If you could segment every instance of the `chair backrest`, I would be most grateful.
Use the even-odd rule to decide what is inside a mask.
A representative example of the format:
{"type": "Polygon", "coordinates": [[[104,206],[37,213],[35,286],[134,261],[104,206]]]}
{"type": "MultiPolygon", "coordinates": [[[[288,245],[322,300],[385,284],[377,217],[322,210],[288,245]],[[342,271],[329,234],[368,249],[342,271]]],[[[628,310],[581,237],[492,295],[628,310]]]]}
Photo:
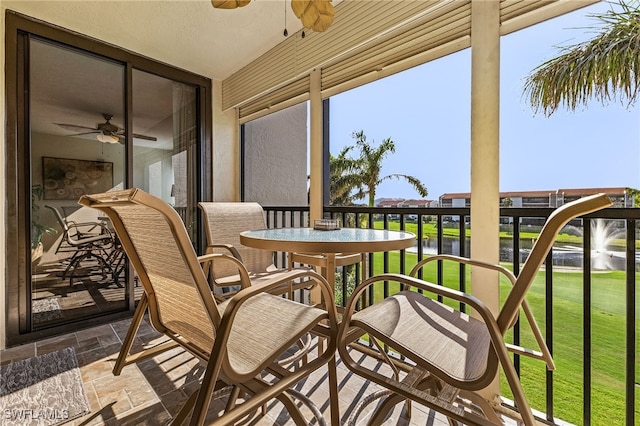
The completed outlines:
{"type": "Polygon", "coordinates": [[[135,269],[148,297],[150,318],[154,326],[158,331],[175,336],[180,336],[179,340],[196,349],[209,351],[213,345],[215,330],[220,322],[220,315],[184,225],[177,212],[162,200],[138,189],[81,196],[79,204],[101,210],[109,217],[127,255],[135,269]]]}
{"type": "MultiPolygon", "coordinates": [[[[203,213],[204,224],[207,237],[208,251],[215,253],[221,253],[230,254],[227,250],[219,248],[210,248],[215,244],[224,244],[233,246],[238,252],[244,265],[250,273],[263,273],[273,266],[273,253],[265,250],[251,248],[241,245],[239,235],[243,231],[258,229],[265,229],[266,225],[263,208],[260,204],[253,202],[200,202],[199,207],[203,213]]],[[[237,274],[237,269],[229,262],[216,262],[213,266],[214,277],[223,277],[237,274]]]]}
{"type": "Polygon", "coordinates": [[[540,268],[551,248],[560,230],[572,219],[613,205],[611,201],[605,194],[597,194],[584,197],[557,208],[550,216],[545,223],[538,238],[534,244],[528,257],[522,267],[516,281],[501,310],[497,321],[502,333],[512,326],[526,293],[533,282],[540,268]]]}
{"type": "Polygon", "coordinates": [[[44,207],[52,211],[57,221],[62,228],[64,233],[64,238],[67,238],[69,232],[69,228],[67,223],[66,221],[62,216],[59,210],[56,208],[52,206],[48,205],[44,205],[44,207]]]}

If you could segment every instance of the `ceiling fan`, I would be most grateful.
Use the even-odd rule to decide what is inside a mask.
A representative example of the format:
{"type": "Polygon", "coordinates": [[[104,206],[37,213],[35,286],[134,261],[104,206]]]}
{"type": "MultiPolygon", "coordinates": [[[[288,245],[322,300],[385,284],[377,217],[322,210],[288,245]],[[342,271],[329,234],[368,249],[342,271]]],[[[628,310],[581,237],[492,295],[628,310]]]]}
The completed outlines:
{"type": "MultiPolygon", "coordinates": [[[[294,13],[301,21],[304,27],[312,29],[313,31],[320,32],[327,30],[334,20],[334,8],[332,4],[332,0],[291,0],[291,7],[294,13]]],[[[245,6],[249,4],[251,0],[211,0],[213,7],[220,9],[233,9],[245,6]]],[[[284,36],[287,36],[286,28],[284,36]]]]}
{"type": "MultiPolygon", "coordinates": [[[[106,143],[124,143],[123,141],[125,137],[124,133],[124,129],[110,122],[113,117],[113,114],[103,113],[102,116],[106,121],[103,123],[97,123],[96,127],[90,127],[72,124],[54,123],[62,128],[76,132],[81,132],[70,136],[76,136],[92,134],[96,134],[96,138],[101,142],[106,143]]],[[[157,141],[156,137],[134,133],[132,137],[152,141],[157,141]]]]}

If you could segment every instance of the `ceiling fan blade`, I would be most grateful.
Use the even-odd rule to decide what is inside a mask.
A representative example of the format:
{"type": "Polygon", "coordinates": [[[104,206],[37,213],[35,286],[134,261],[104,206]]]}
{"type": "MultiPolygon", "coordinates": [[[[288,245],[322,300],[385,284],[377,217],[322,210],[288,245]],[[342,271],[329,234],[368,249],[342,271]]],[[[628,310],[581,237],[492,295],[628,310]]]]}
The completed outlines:
{"type": "Polygon", "coordinates": [[[102,132],[95,130],[94,131],[78,133],[77,134],[67,135],[70,136],[74,136],[72,137],[79,136],[93,134],[97,134],[102,132]]]}
{"type": "MultiPolygon", "coordinates": [[[[133,133],[133,137],[137,139],[140,139],[152,141],[157,141],[157,138],[152,136],[142,135],[144,134],[133,133]]],[[[124,139],[125,137],[123,130],[120,130],[116,135],[121,138],[124,139]]]]}
{"type": "Polygon", "coordinates": [[[71,124],[57,123],[53,123],[67,130],[73,131],[76,132],[81,132],[87,130],[92,130],[96,131],[99,130],[94,127],[90,127],[71,124]]]}
{"type": "Polygon", "coordinates": [[[152,141],[157,141],[157,138],[155,137],[139,134],[134,133],[133,136],[135,138],[152,141]]]}
{"type": "MultiPolygon", "coordinates": [[[[108,123],[102,123],[95,127],[90,127],[71,124],[59,123],[53,123],[65,129],[79,133],[71,135],[69,136],[77,136],[91,134],[97,134],[101,133],[106,134],[112,134],[118,137],[122,140],[124,139],[124,130],[116,125],[109,122],[112,116],[108,115],[108,119],[106,115],[105,118],[108,123]]],[[[150,141],[157,141],[157,137],[134,133],[132,137],[150,141]]]]}

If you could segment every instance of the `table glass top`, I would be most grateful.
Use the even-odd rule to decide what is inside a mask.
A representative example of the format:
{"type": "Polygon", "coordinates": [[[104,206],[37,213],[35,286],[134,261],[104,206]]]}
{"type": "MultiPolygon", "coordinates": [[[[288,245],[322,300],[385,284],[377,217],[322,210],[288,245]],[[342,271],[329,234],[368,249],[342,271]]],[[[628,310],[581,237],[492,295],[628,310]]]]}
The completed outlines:
{"type": "Polygon", "coordinates": [[[368,242],[400,240],[412,240],[416,238],[413,233],[402,231],[380,230],[372,229],[350,228],[343,228],[335,230],[316,230],[312,228],[272,228],[274,229],[254,230],[242,232],[241,235],[249,238],[276,241],[293,241],[320,242],[368,242]]]}

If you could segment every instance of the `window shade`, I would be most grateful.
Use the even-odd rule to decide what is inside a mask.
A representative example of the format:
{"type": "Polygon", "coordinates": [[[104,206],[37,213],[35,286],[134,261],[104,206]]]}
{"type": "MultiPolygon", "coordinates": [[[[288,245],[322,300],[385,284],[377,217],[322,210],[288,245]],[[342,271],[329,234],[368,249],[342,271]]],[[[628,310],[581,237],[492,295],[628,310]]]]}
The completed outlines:
{"type": "MultiPolygon", "coordinates": [[[[334,23],[326,33],[307,32],[304,38],[298,33],[290,37],[253,62],[222,82],[222,109],[239,108],[241,118],[278,105],[288,105],[292,99],[304,100],[309,91],[308,76],[313,69],[321,68],[321,96],[326,97],[365,83],[469,47],[471,34],[471,5],[473,0],[424,0],[354,1],[344,0],[337,5],[334,23]]],[[[502,36],[514,31],[594,3],[600,0],[502,0],[500,6],[502,36]]]]}

